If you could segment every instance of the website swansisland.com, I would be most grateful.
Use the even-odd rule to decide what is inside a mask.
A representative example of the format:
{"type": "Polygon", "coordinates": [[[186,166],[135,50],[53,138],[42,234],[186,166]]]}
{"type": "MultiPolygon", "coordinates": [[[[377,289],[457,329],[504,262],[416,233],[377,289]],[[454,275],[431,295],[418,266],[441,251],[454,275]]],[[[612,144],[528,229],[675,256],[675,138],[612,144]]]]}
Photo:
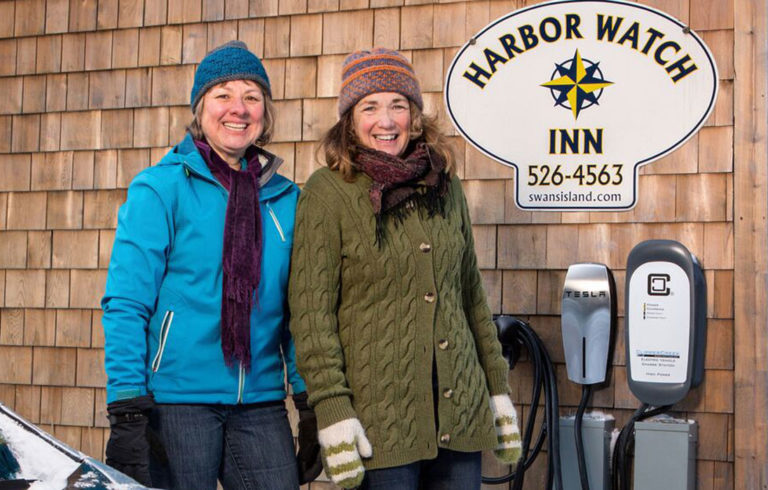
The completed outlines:
{"type": "Polygon", "coordinates": [[[595,192],[596,191],[580,192],[579,193],[568,191],[559,191],[555,192],[541,192],[531,193],[527,195],[529,203],[565,202],[620,202],[623,197],[621,193],[595,192]]]}

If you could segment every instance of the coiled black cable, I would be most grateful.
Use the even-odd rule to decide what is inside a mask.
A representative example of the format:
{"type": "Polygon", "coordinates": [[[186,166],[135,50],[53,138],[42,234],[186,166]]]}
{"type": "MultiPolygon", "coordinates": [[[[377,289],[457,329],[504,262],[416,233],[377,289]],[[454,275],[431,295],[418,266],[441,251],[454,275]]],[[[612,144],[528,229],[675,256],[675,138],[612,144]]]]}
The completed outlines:
{"type": "Polygon", "coordinates": [[[540,452],[546,436],[548,462],[547,489],[563,489],[560,459],[559,428],[559,405],[555,373],[552,361],[542,341],[528,323],[518,318],[510,316],[499,316],[495,318],[503,353],[510,365],[510,369],[514,368],[520,354],[520,347],[524,346],[529,353],[533,367],[534,378],[532,392],[531,407],[522,436],[522,457],[511,474],[499,477],[481,477],[484,484],[502,484],[514,480],[512,488],[516,490],[522,489],[525,471],[530,467],[540,452]],[[536,443],[532,451],[531,446],[537,410],[542,392],[544,393],[545,419],[540,428],[536,443]]]}

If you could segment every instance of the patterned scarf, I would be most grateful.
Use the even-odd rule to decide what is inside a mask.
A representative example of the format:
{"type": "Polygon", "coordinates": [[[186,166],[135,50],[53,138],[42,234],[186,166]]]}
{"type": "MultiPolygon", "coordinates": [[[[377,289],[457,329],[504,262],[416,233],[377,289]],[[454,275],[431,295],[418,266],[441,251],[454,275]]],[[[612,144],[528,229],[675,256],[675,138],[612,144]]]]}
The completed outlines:
{"type": "Polygon", "coordinates": [[[205,141],[195,140],[195,144],[213,174],[222,185],[230,191],[225,218],[222,261],[223,265],[223,281],[221,323],[221,333],[222,349],[226,364],[231,367],[237,360],[247,372],[251,367],[250,336],[251,323],[250,317],[254,301],[254,295],[260,281],[262,248],[261,219],[259,204],[259,178],[262,171],[258,149],[252,145],[246,152],[245,157],[247,164],[245,171],[237,171],[231,168],[205,141]]]}
{"type": "Polygon", "coordinates": [[[379,247],[384,239],[384,218],[390,214],[396,219],[395,224],[400,224],[414,207],[427,209],[429,218],[438,213],[444,216],[444,197],[448,187],[448,175],[445,171],[445,162],[440,156],[431,152],[429,146],[423,141],[417,143],[405,158],[395,156],[368,148],[360,148],[355,157],[355,166],[373,180],[369,191],[369,195],[376,220],[376,242],[379,247]]]}

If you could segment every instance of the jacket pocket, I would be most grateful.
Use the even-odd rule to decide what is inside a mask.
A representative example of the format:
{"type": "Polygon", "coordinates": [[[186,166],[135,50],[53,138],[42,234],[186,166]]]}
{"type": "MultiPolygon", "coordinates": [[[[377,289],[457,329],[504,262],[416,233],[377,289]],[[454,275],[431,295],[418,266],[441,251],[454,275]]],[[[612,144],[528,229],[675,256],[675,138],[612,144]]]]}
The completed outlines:
{"type": "Polygon", "coordinates": [[[159,343],[157,352],[152,362],[152,373],[157,372],[160,366],[170,330],[172,325],[174,314],[173,310],[167,310],[165,314],[161,325],[159,343]]]}
{"type": "Polygon", "coordinates": [[[284,230],[279,221],[276,214],[272,208],[269,203],[266,203],[266,207],[271,218],[274,224],[281,242],[285,244],[288,240],[284,230]]]}

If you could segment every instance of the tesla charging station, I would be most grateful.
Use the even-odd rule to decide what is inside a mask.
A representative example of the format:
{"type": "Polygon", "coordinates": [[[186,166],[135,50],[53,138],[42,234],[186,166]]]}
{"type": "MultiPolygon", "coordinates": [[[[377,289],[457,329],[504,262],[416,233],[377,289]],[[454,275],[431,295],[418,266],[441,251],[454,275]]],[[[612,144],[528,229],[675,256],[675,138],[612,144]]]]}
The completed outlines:
{"type": "Polygon", "coordinates": [[[615,330],[616,306],[615,284],[607,265],[596,263],[577,263],[568,268],[562,294],[561,311],[562,338],[568,378],[573,382],[582,385],[582,397],[575,417],[560,417],[560,452],[562,460],[564,490],[578,489],[607,490],[609,486],[609,450],[614,421],[612,417],[594,416],[584,418],[584,413],[594,386],[603,384],[607,378],[613,336],[615,330]]]}
{"type": "Polygon", "coordinates": [[[613,323],[615,312],[615,296],[613,282],[608,269],[605,265],[593,263],[572,264],[568,270],[562,295],[561,312],[562,336],[568,376],[571,381],[584,385],[603,383],[606,378],[613,323]]]}

